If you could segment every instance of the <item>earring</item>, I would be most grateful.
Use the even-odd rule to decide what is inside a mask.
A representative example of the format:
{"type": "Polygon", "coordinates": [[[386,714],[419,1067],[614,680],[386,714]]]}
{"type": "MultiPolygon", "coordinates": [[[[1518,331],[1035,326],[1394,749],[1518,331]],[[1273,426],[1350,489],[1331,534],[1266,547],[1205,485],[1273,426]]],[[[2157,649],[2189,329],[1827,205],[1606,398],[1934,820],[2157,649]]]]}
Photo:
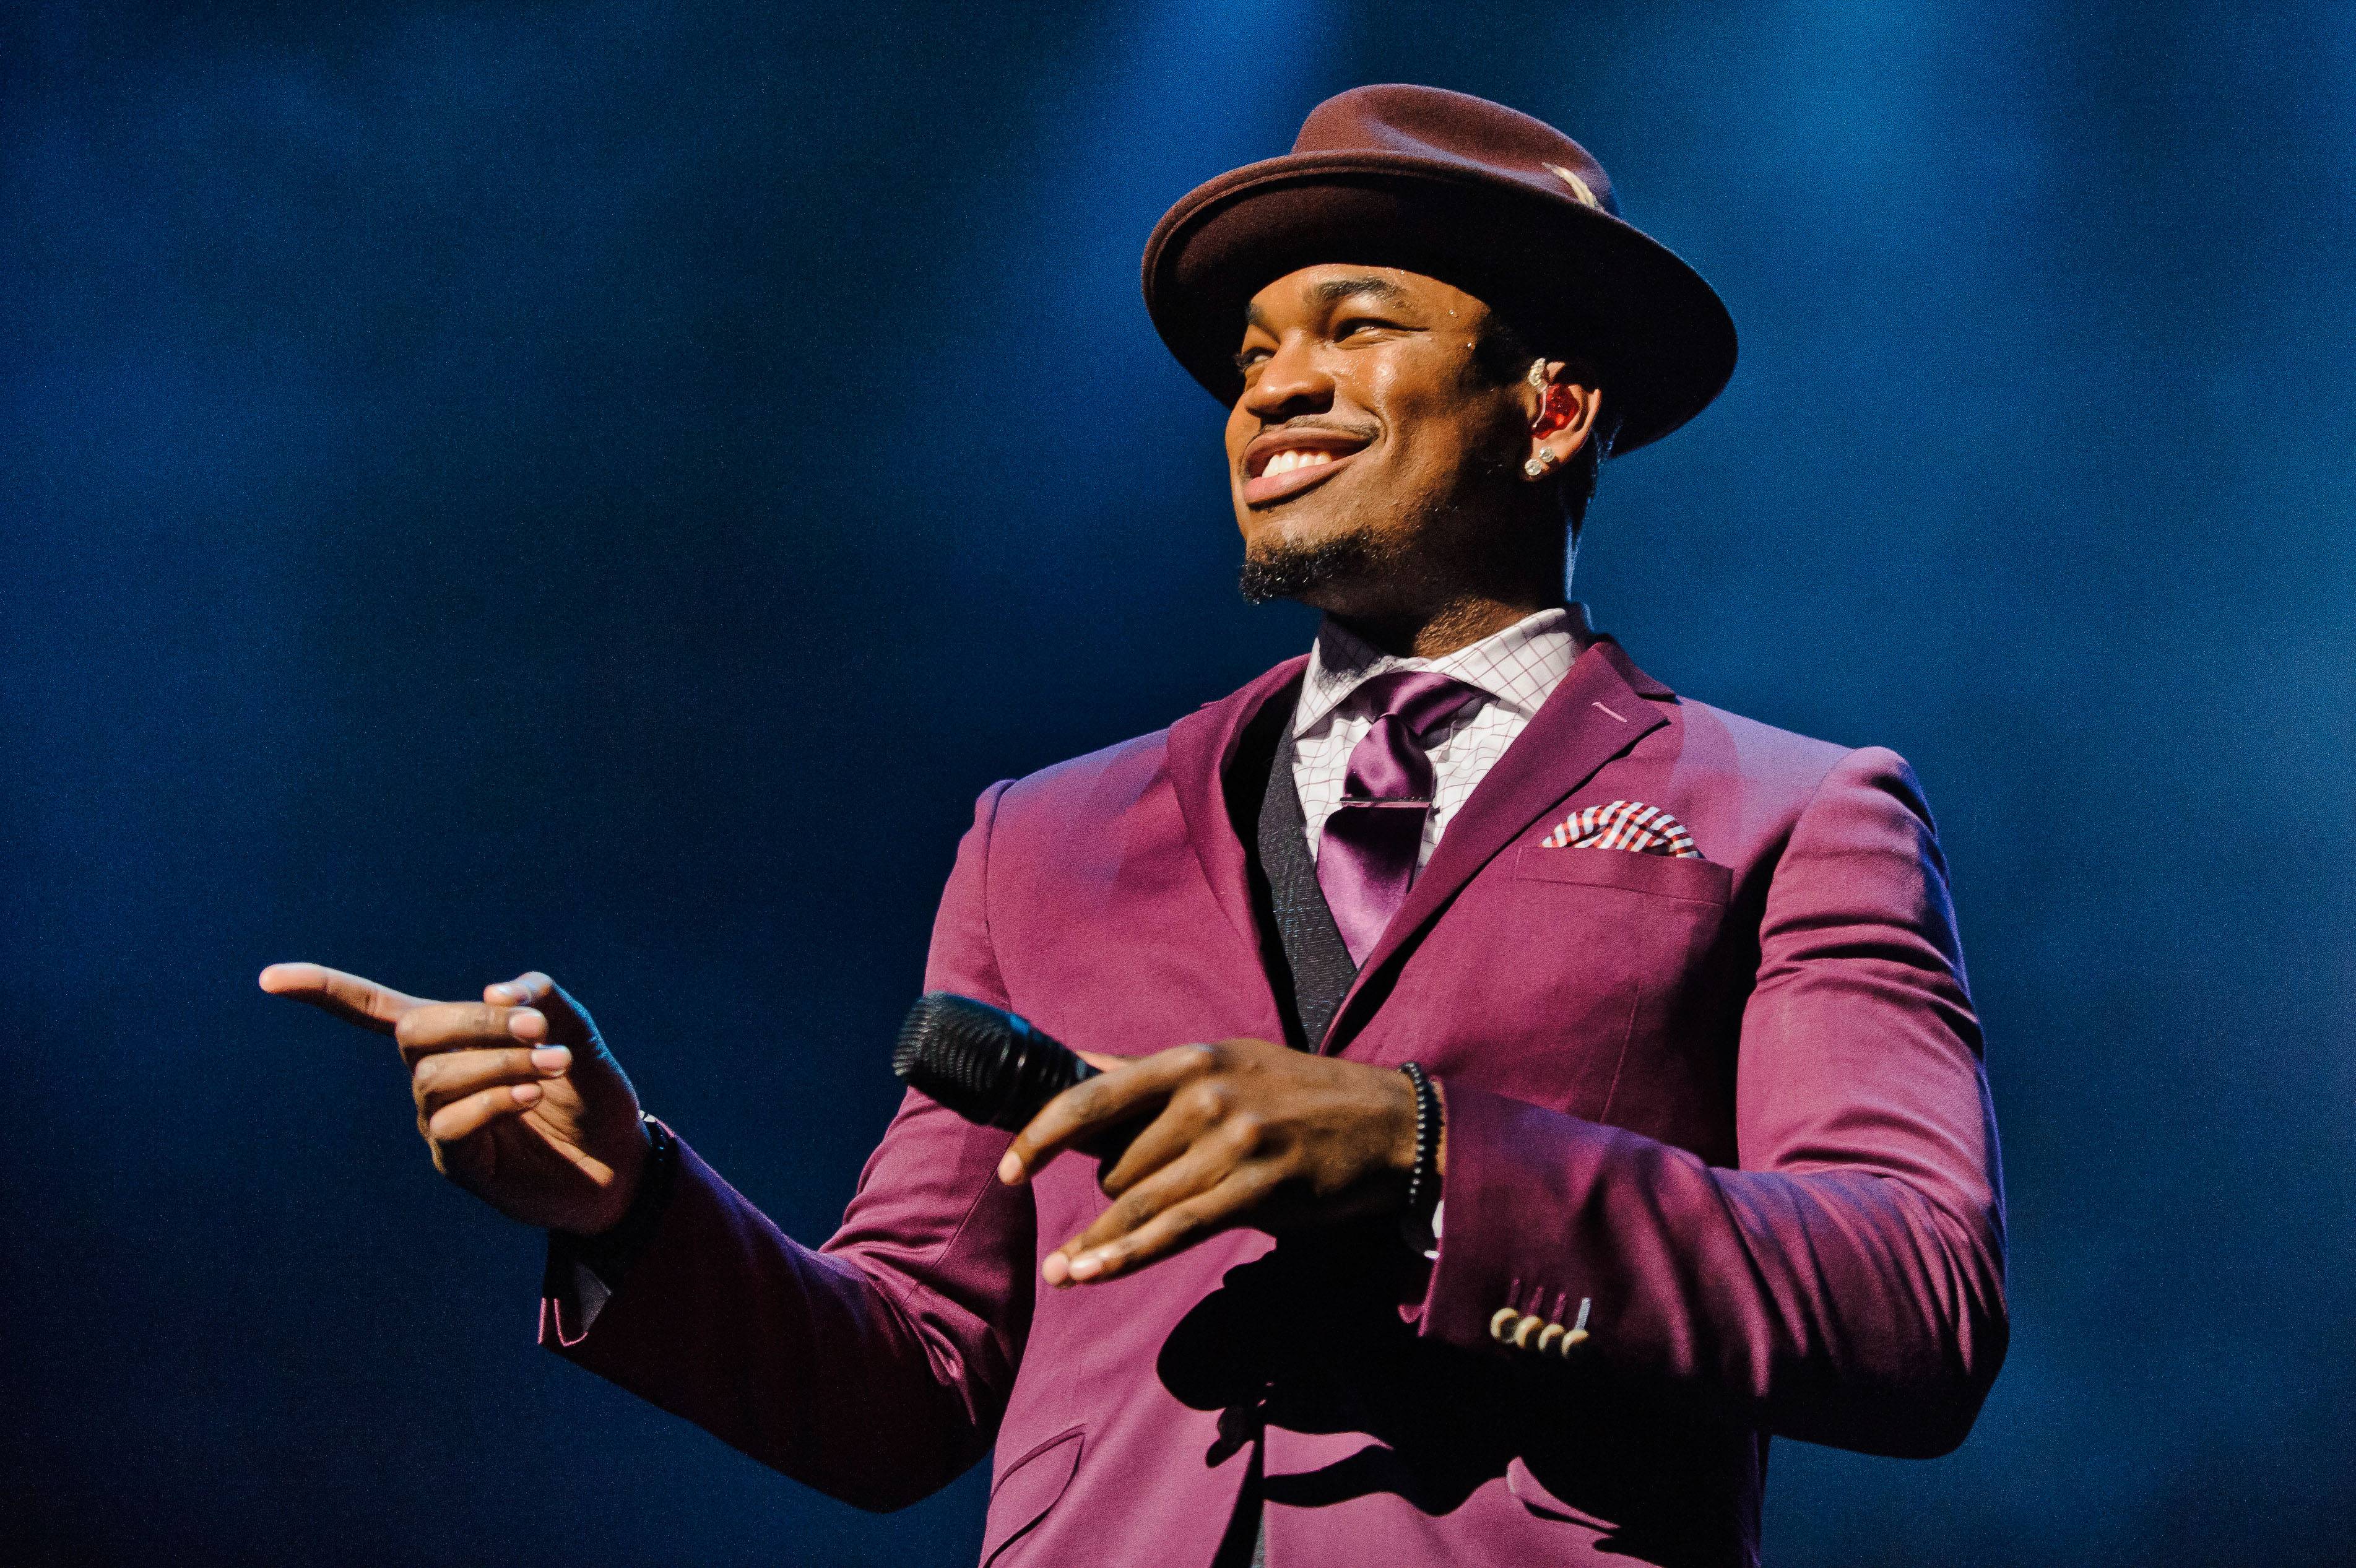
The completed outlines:
{"type": "Polygon", "coordinates": [[[1532,433],[1541,437],[1565,428],[1572,423],[1576,414],[1576,408],[1569,389],[1560,385],[1550,384],[1544,389],[1540,412],[1532,424],[1532,433]]]}
{"type": "MultiPolygon", "coordinates": [[[[1532,426],[1533,433],[1541,438],[1567,426],[1572,420],[1569,390],[1548,381],[1545,360],[1533,361],[1526,378],[1531,387],[1540,394],[1541,404],[1539,413],[1532,426]]],[[[1552,451],[1542,447],[1524,464],[1524,473],[1532,479],[1542,478],[1559,459],[1552,451]]]]}

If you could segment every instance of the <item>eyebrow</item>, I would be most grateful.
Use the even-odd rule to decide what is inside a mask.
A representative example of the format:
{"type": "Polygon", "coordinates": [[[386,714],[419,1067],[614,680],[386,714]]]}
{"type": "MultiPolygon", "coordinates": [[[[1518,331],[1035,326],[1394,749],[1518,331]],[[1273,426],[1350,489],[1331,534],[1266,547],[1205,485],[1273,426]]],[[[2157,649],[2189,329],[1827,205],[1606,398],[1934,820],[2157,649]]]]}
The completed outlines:
{"type": "MultiPolygon", "coordinates": [[[[1309,300],[1316,308],[1326,309],[1350,297],[1369,296],[1385,305],[1396,307],[1410,303],[1407,291],[1387,279],[1377,276],[1367,275],[1330,279],[1318,285],[1310,292],[1309,300]]],[[[1248,306],[1247,326],[1270,330],[1266,316],[1256,301],[1248,306]]]]}

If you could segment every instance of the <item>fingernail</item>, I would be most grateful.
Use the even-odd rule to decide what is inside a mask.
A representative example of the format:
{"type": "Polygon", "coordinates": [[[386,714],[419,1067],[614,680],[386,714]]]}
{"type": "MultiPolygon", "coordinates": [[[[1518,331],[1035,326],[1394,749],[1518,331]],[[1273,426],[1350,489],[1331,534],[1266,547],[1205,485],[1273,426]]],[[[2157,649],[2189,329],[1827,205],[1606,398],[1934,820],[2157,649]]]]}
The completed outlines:
{"type": "Polygon", "coordinates": [[[530,1055],[531,1063],[537,1069],[552,1074],[562,1073],[569,1067],[572,1058],[569,1048],[562,1047],[550,1047],[533,1050],[530,1055]]]}
{"type": "Polygon", "coordinates": [[[1073,1260],[1070,1264],[1070,1273],[1074,1278],[1083,1280],[1091,1278],[1102,1272],[1106,1262],[1104,1254],[1098,1252],[1090,1252],[1073,1260]]]}
{"type": "Polygon", "coordinates": [[[997,1168],[998,1177],[1002,1184],[1012,1185],[1019,1183],[1023,1174],[1023,1166],[1021,1158],[1011,1149],[1001,1159],[997,1168]]]}
{"type": "Polygon", "coordinates": [[[545,1033],[545,1018],[537,1010],[530,1008],[519,1008],[509,1016],[509,1031],[519,1037],[529,1037],[522,1033],[527,1023],[540,1026],[533,1033],[545,1033]]]}
{"type": "Polygon", "coordinates": [[[533,1103],[541,1097],[542,1090],[540,1085],[531,1083],[512,1086],[511,1095],[518,1103],[527,1105],[533,1103]]]}
{"type": "Polygon", "coordinates": [[[486,994],[488,1001],[497,1004],[507,1004],[516,1000],[518,993],[513,986],[506,984],[498,984],[487,988],[486,994]]]}

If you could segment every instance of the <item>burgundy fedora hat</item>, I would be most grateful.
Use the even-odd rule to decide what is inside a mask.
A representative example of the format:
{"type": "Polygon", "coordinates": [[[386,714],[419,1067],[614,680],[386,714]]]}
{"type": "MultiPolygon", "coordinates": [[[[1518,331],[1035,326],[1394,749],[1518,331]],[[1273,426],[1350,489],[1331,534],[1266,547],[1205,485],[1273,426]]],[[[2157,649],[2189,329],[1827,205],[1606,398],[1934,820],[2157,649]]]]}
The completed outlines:
{"type": "Polygon", "coordinates": [[[1478,98],[1423,86],[1363,86],[1325,101],[1309,114],[1290,155],[1248,165],[1207,182],[1181,199],[1157,224],[1143,255],[1143,287],[1151,318],[1183,367],[1228,406],[1243,390],[1234,361],[1249,298],[1269,283],[1303,266],[1326,263],[1398,267],[1438,277],[1485,301],[1538,351],[1597,361],[1609,411],[1616,405],[1622,423],[1613,451],[1622,453],[1664,436],[1699,413],[1727,383],[1736,360],[1735,330],[1724,305],[1708,284],[1672,252],[1621,219],[1608,176],[1579,144],[1534,118],[1478,98]]]}

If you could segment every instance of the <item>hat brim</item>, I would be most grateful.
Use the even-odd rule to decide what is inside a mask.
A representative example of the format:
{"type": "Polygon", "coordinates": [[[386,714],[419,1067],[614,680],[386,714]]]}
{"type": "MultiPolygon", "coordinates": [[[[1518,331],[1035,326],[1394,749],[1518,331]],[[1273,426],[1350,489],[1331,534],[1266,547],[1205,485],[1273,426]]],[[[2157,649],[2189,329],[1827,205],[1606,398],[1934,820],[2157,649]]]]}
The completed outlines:
{"type": "Polygon", "coordinates": [[[1234,362],[1249,300],[1269,282],[1321,263],[1393,267],[1435,276],[1484,301],[1538,351],[1595,360],[1609,411],[1615,403],[1622,422],[1612,451],[1621,454],[1665,436],[1697,414],[1727,383],[1736,360],[1736,336],[1729,312],[1709,284],[1665,246],[1601,209],[1452,162],[1406,154],[1355,151],[1290,155],[1238,168],[1197,188],[1166,213],[1149,240],[1142,263],[1146,306],[1165,344],[1192,376],[1227,407],[1242,393],[1242,378],[1234,362]]]}

